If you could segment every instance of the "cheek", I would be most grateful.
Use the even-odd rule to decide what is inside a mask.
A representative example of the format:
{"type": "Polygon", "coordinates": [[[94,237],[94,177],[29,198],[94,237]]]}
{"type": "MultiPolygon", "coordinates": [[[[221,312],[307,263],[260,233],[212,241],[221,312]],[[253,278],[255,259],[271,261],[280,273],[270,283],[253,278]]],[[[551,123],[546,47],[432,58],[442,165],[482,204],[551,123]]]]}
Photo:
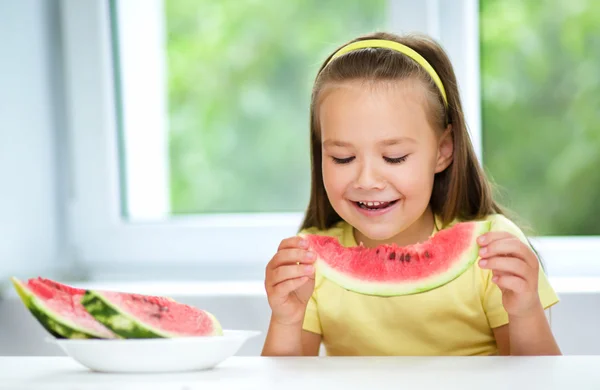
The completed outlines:
{"type": "Polygon", "coordinates": [[[396,170],[392,174],[394,178],[394,185],[399,192],[406,198],[420,198],[428,196],[432,190],[434,178],[434,171],[432,166],[429,161],[413,159],[410,163],[405,165],[400,170],[396,170]]]}
{"type": "Polygon", "coordinates": [[[337,198],[343,195],[348,185],[348,181],[346,172],[338,167],[334,163],[328,162],[324,162],[322,168],[323,180],[325,189],[332,202],[337,198]]]}

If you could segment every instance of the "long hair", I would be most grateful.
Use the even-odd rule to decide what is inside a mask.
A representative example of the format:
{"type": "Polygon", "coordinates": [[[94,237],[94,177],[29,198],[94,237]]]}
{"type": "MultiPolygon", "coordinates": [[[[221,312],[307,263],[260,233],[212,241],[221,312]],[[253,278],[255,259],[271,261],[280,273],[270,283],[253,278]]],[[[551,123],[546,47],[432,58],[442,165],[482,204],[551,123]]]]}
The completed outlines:
{"type": "Polygon", "coordinates": [[[427,71],[406,55],[389,49],[360,49],[346,54],[328,63],[333,53],[322,64],[316,77],[312,92],[310,108],[311,190],[309,202],[301,229],[316,227],[320,229],[327,229],[342,219],[329,202],[324,186],[321,166],[322,162],[321,133],[319,117],[320,94],[325,85],[354,80],[381,81],[395,81],[411,79],[419,80],[426,86],[429,97],[429,120],[441,131],[451,123],[454,150],[452,162],[445,170],[435,175],[430,205],[434,214],[439,216],[443,227],[457,218],[464,220],[476,220],[495,213],[505,213],[493,199],[491,187],[477,159],[467,130],[455,74],[449,58],[441,46],[429,38],[417,35],[402,36],[386,33],[376,33],[357,38],[348,43],[368,39],[384,39],[398,42],[414,50],[427,60],[441,79],[447,95],[447,108],[438,88],[427,71]]]}

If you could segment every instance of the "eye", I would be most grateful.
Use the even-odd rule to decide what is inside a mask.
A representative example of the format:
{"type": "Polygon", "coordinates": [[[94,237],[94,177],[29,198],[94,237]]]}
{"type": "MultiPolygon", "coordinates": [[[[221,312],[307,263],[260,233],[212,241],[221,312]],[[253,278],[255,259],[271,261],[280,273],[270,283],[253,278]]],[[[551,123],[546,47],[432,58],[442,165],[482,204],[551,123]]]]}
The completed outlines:
{"type": "Polygon", "coordinates": [[[404,156],[395,158],[385,157],[384,158],[385,161],[392,164],[398,164],[403,162],[407,159],[408,155],[406,155],[404,156]]]}
{"type": "Polygon", "coordinates": [[[346,164],[350,162],[355,158],[354,156],[345,158],[338,158],[331,156],[333,157],[331,157],[335,164],[346,164]]]}

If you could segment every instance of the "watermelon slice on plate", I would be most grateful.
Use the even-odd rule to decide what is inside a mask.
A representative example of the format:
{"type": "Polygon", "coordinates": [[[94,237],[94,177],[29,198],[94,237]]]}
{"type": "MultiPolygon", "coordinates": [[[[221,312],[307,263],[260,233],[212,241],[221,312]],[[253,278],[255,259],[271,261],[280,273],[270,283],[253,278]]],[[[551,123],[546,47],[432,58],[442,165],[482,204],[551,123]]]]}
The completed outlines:
{"type": "Polygon", "coordinates": [[[98,321],[118,335],[124,338],[162,338],[212,336],[219,336],[223,335],[221,325],[215,316],[208,312],[164,297],[108,291],[87,290],[81,301],[87,311],[98,321]]]}
{"type": "Polygon", "coordinates": [[[490,231],[491,221],[477,221],[459,223],[449,228],[441,230],[424,242],[408,246],[388,245],[381,245],[375,248],[367,248],[362,246],[343,247],[335,237],[319,235],[301,234],[309,241],[309,249],[315,252],[317,256],[315,267],[325,277],[348,290],[368,295],[385,296],[396,296],[414,294],[428,291],[446,284],[460,276],[478,259],[479,246],[476,241],[478,236],[490,231]]]}
{"type": "Polygon", "coordinates": [[[112,339],[119,338],[166,338],[222,335],[222,328],[215,316],[208,312],[176,301],[171,298],[111,291],[85,290],[62,284],[52,280],[40,277],[23,282],[14,277],[11,279],[16,290],[27,308],[46,330],[55,337],[71,339],[90,338],[112,339]]]}
{"type": "Polygon", "coordinates": [[[94,371],[128,373],[157,372],[176,372],[206,369],[213,367],[237,352],[247,340],[262,333],[254,330],[223,330],[215,316],[206,311],[177,302],[172,298],[120,292],[80,289],[43,278],[30,279],[24,282],[14,277],[11,281],[25,305],[51,335],[47,340],[57,345],[69,356],[84,366],[94,371]]]}
{"type": "Polygon", "coordinates": [[[111,339],[119,337],[92,317],[81,304],[81,300],[85,293],[85,290],[72,287],[40,277],[22,281],[12,276],[11,280],[22,301],[30,312],[49,333],[58,338],[77,339],[99,338],[104,339],[111,339]]]}

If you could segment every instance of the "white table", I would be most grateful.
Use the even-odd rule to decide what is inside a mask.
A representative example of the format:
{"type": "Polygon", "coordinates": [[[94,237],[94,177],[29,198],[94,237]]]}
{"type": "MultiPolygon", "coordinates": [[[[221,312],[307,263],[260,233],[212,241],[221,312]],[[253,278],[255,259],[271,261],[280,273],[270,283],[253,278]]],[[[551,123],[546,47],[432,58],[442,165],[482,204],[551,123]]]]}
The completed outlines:
{"type": "Polygon", "coordinates": [[[326,357],[286,358],[232,357],[213,370],[174,374],[111,374],[91,372],[68,357],[0,357],[0,389],[142,389],[146,390],[241,389],[280,390],[301,389],[305,390],[322,389],[359,389],[363,390],[402,389],[468,390],[515,389],[567,389],[571,390],[600,389],[600,356],[565,356],[561,357],[418,357],[352,357],[336,358],[326,357]]]}

